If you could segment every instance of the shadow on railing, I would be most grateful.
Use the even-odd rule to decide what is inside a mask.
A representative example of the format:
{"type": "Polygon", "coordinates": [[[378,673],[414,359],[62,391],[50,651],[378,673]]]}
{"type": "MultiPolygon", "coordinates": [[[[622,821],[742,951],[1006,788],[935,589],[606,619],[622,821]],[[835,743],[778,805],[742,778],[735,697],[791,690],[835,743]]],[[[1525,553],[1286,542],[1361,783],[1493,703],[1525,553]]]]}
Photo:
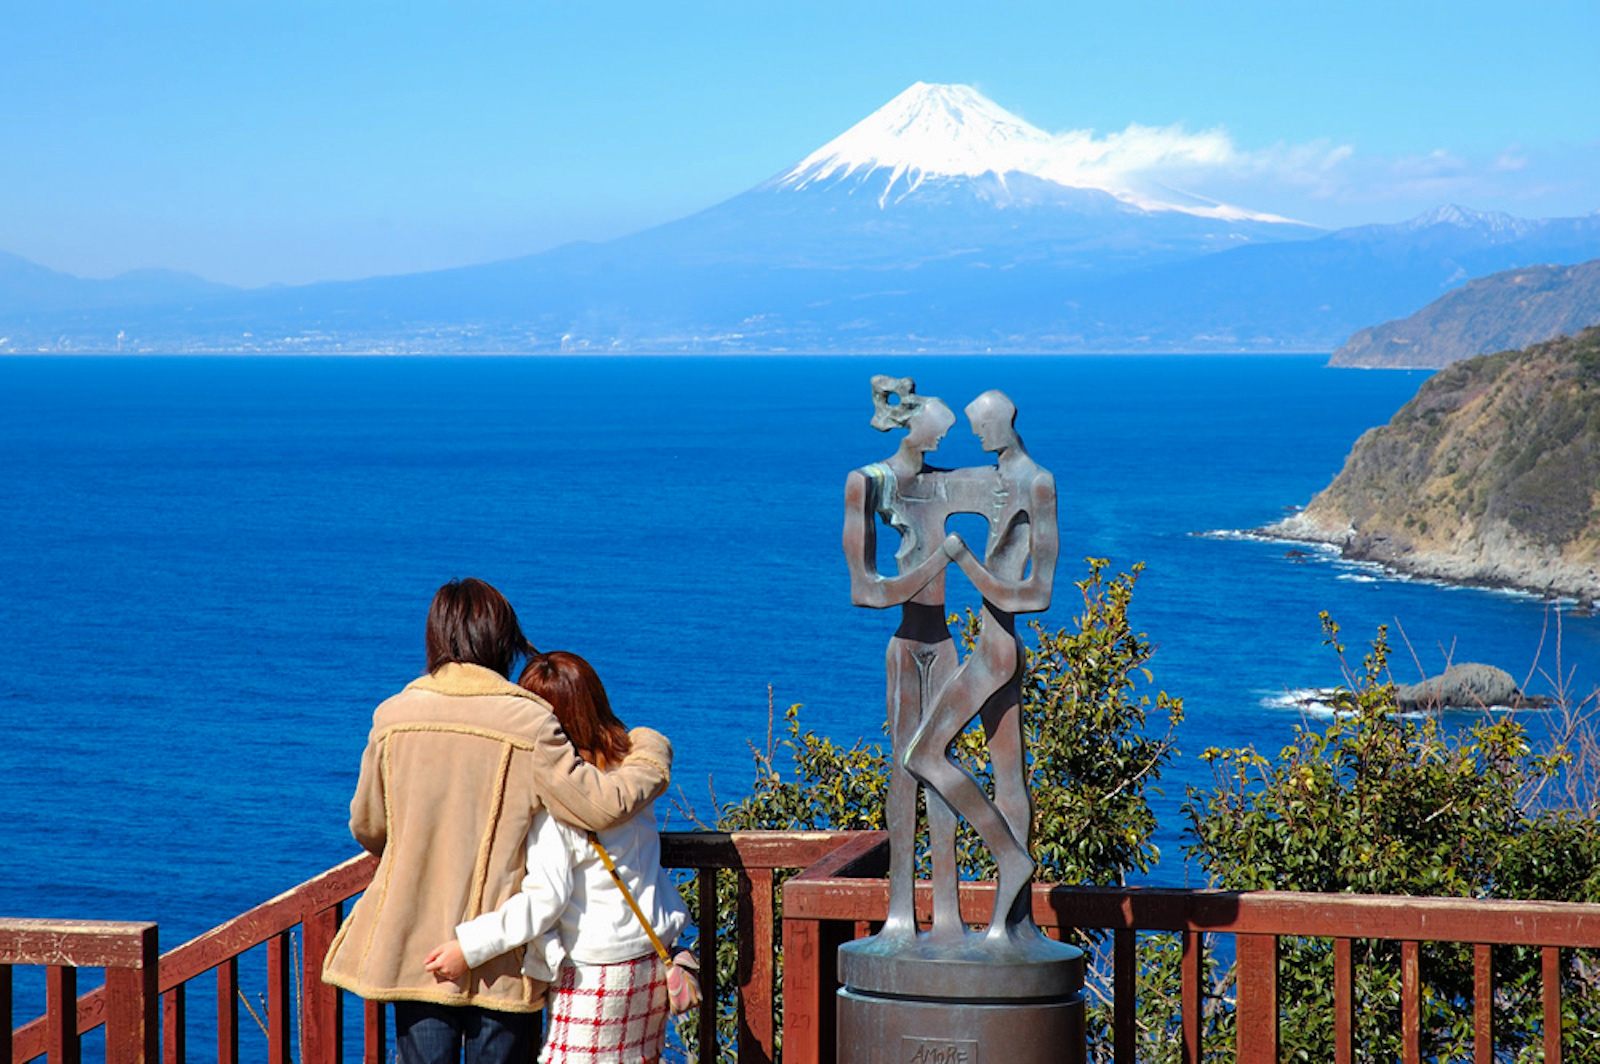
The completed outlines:
{"type": "MultiPolygon", "coordinates": [[[[1494,947],[1529,946],[1542,950],[1543,1060],[1561,1061],[1560,950],[1600,947],[1600,905],[1429,898],[1037,885],[1033,895],[1034,920],[1052,936],[1069,929],[1110,930],[1110,1042],[1096,1055],[1132,1064],[1136,1049],[1137,932],[1171,932],[1181,936],[1180,1061],[1196,1064],[1202,1059],[1205,933],[1235,935],[1237,1058],[1243,1064],[1275,1064],[1278,1053],[1278,936],[1323,937],[1334,942],[1334,1061],[1354,1060],[1352,940],[1385,940],[1400,944],[1403,1060],[1421,1064],[1420,947],[1425,941],[1473,944],[1475,1061],[1493,1061],[1494,947]]],[[[186,994],[191,981],[216,972],[217,1061],[238,1062],[239,957],[260,944],[266,947],[265,1031],[270,1064],[340,1064],[344,1040],[343,993],[320,982],[321,960],[336,931],[344,903],[367,887],[377,861],[362,855],[158,957],[155,924],[0,919],[0,1016],[11,1016],[13,965],[46,967],[46,1014],[17,1028],[0,1025],[0,1060],[19,1064],[47,1054],[52,1063],[76,1064],[81,1033],[105,1025],[107,1061],[182,1064],[187,1058],[186,994]],[[105,968],[106,985],[77,996],[77,968],[105,968]],[[294,1009],[292,932],[301,928],[299,1008],[294,1009]]],[[[735,1050],[739,1064],[768,1064],[781,1054],[790,1064],[830,1064],[834,1059],[836,954],[839,943],[867,934],[887,911],[887,841],[882,833],[808,832],[663,833],[663,864],[696,871],[695,899],[705,1001],[697,1021],[700,1046],[718,1045],[715,939],[732,933],[737,944],[735,1050]],[[721,869],[736,875],[738,903],[733,927],[718,927],[716,873],[721,869]],[[784,958],[781,1044],[775,1014],[779,954],[784,958]],[[778,890],[777,871],[804,869],[778,890]]],[[[388,1052],[382,1005],[363,1003],[364,1064],[383,1064],[388,1052]]],[[[988,919],[993,887],[963,884],[962,911],[974,923],[988,919]]]]}

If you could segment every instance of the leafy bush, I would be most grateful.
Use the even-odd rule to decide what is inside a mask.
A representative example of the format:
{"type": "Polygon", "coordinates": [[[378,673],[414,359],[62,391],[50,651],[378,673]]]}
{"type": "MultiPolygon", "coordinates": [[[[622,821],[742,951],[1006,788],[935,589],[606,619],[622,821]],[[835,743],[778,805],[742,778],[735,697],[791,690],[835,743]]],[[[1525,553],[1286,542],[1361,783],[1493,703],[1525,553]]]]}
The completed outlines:
{"type": "MultiPolygon", "coordinates": [[[[1380,628],[1375,643],[1335,697],[1341,711],[1321,730],[1306,728],[1273,759],[1250,748],[1201,752],[1217,775],[1211,792],[1191,791],[1186,807],[1193,855],[1219,887],[1489,898],[1600,899],[1600,833],[1584,812],[1540,804],[1572,758],[1566,745],[1537,750],[1516,717],[1489,715],[1458,733],[1444,729],[1437,717],[1399,715],[1388,675],[1386,632],[1380,628]]],[[[1281,1059],[1300,1061],[1331,1060],[1332,950],[1329,940],[1283,938],[1280,945],[1281,1059]]],[[[1422,953],[1424,1058],[1471,1058],[1472,947],[1427,943],[1422,953]]],[[[1354,942],[1357,1060],[1394,1060],[1400,1055],[1400,963],[1396,943],[1354,942]]],[[[1495,952],[1497,1059],[1539,1059],[1539,951],[1499,948],[1495,952]]],[[[1600,1061],[1600,996],[1588,958],[1564,951],[1562,975],[1567,1043],[1578,1061],[1600,1061]]],[[[1323,614],[1326,640],[1345,662],[1338,626],[1323,614]]]]}

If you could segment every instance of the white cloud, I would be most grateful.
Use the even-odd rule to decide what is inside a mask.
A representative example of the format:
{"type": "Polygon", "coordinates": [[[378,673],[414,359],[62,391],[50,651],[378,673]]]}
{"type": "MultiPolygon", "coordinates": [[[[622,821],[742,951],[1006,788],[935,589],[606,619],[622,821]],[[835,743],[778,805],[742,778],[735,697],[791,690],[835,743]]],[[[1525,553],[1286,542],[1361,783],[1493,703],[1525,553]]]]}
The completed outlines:
{"type": "Polygon", "coordinates": [[[1253,148],[1240,146],[1222,126],[1192,133],[1181,125],[1160,127],[1134,124],[1119,132],[1101,135],[1091,130],[1073,130],[1052,136],[1052,175],[1063,182],[1119,190],[1131,198],[1159,200],[1176,190],[1207,200],[1237,204],[1242,208],[1334,226],[1410,217],[1446,203],[1537,217],[1583,214],[1600,208],[1600,183],[1588,176],[1600,171],[1600,143],[1557,151],[1531,152],[1516,143],[1491,154],[1474,154],[1443,147],[1396,157],[1360,153],[1354,145],[1325,138],[1253,148]]]}
{"type": "Polygon", "coordinates": [[[1400,181],[1422,181],[1435,180],[1465,173],[1468,169],[1466,162],[1444,149],[1439,148],[1425,154],[1402,157],[1391,162],[1391,169],[1400,181]]]}
{"type": "Polygon", "coordinates": [[[1523,155],[1519,146],[1512,145],[1501,152],[1490,166],[1491,170],[1504,173],[1517,172],[1526,168],[1529,160],[1523,155]]]}
{"type": "Polygon", "coordinates": [[[1241,150],[1222,126],[1191,133],[1180,124],[1162,127],[1135,124],[1098,138],[1093,130],[1072,130],[1051,137],[1051,158],[1045,165],[1054,177],[1067,183],[1103,185],[1201,176],[1206,174],[1273,175],[1302,184],[1319,182],[1354,152],[1350,145],[1335,145],[1325,139],[1298,145],[1277,145],[1263,150],[1241,150]]]}
{"type": "Polygon", "coordinates": [[[1338,183],[1337,170],[1353,156],[1354,148],[1325,139],[1294,145],[1279,144],[1260,150],[1242,150],[1222,126],[1191,132],[1182,125],[1150,126],[1135,123],[1120,131],[1098,136],[1094,130],[1073,130],[1053,135],[1035,172],[1066,184],[1109,189],[1136,201],[1157,202],[1168,199],[1174,190],[1201,199],[1214,199],[1208,189],[1243,182],[1268,182],[1295,187],[1303,194],[1329,194],[1338,183]]]}

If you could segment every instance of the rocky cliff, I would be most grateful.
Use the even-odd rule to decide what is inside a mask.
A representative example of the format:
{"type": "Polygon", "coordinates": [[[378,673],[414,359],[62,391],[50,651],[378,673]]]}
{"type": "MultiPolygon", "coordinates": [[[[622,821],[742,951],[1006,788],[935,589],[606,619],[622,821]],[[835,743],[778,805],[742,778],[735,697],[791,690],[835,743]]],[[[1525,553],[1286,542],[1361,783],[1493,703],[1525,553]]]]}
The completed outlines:
{"type": "Polygon", "coordinates": [[[1362,434],[1337,478],[1300,513],[1267,530],[1283,537],[1339,544],[1348,556],[1380,562],[1399,570],[1473,584],[1512,586],[1595,601],[1600,595],[1600,327],[1576,335],[1453,364],[1431,377],[1389,423],[1362,434]]]}
{"type": "Polygon", "coordinates": [[[1505,271],[1476,279],[1446,294],[1409,317],[1358,331],[1332,355],[1329,365],[1384,368],[1436,368],[1480,354],[1524,347],[1600,323],[1600,258],[1573,266],[1535,266],[1505,271]]]}

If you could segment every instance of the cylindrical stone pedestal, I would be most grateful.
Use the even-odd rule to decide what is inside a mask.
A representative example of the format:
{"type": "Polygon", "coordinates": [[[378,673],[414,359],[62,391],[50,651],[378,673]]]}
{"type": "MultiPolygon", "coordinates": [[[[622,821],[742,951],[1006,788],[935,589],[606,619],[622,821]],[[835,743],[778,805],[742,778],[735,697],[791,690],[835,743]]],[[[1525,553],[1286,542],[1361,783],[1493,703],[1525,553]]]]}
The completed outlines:
{"type": "Polygon", "coordinates": [[[882,935],[845,944],[839,951],[838,1054],[839,1064],[1082,1064],[1086,1056],[1082,950],[1044,938],[1031,928],[1013,937],[993,939],[971,935],[960,941],[935,943],[925,937],[885,940],[882,935]]]}

